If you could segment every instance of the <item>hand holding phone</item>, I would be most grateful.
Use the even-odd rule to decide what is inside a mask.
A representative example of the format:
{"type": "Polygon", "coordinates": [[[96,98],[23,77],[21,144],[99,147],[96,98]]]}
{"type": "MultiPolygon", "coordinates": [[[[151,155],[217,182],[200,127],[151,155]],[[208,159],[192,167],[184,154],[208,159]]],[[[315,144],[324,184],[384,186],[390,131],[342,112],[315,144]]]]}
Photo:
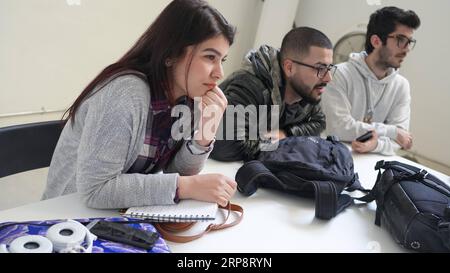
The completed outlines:
{"type": "Polygon", "coordinates": [[[360,136],[356,139],[356,141],[361,142],[365,142],[372,138],[373,136],[373,135],[372,131],[369,131],[364,134],[360,136]]]}

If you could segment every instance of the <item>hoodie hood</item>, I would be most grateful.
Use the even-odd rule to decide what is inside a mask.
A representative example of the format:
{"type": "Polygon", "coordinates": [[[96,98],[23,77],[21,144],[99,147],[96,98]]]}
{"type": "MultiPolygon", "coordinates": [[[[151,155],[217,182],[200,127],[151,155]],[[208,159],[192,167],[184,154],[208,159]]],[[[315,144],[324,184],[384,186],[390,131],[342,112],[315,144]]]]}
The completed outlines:
{"type": "Polygon", "coordinates": [[[368,66],[365,60],[365,58],[369,55],[364,51],[363,51],[359,53],[352,53],[350,54],[349,63],[355,67],[364,77],[365,78],[370,79],[370,81],[378,82],[382,84],[386,84],[391,82],[399,72],[399,70],[398,69],[390,68],[388,72],[387,76],[380,80],[375,75],[368,66]]]}
{"type": "Polygon", "coordinates": [[[279,50],[272,47],[266,45],[262,45],[259,49],[255,50],[251,50],[244,58],[243,63],[243,69],[249,72],[259,78],[264,84],[269,91],[271,91],[271,97],[274,104],[283,105],[282,94],[281,96],[280,88],[282,85],[282,80],[281,67],[279,63],[279,50]]]}

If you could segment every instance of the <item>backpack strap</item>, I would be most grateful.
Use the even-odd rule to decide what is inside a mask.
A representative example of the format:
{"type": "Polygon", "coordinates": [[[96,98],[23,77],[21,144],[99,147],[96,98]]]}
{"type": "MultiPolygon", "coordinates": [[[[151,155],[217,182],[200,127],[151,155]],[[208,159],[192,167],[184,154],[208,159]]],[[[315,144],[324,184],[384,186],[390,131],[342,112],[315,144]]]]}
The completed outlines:
{"type": "Polygon", "coordinates": [[[377,184],[380,180],[381,176],[381,170],[379,170],[376,180],[375,186],[364,196],[357,198],[352,198],[355,200],[361,201],[367,203],[369,203],[375,200],[376,198],[376,192],[375,188],[377,184]]]}
{"type": "Polygon", "coordinates": [[[283,188],[283,182],[276,177],[262,162],[257,160],[253,160],[245,163],[238,171],[236,174],[235,179],[238,185],[237,184],[238,191],[247,196],[250,196],[254,194],[261,183],[278,183],[283,188]]]}
{"type": "Polygon", "coordinates": [[[362,197],[358,198],[354,198],[352,199],[364,202],[369,203],[375,200],[377,201],[376,215],[375,220],[375,224],[380,227],[381,223],[381,212],[384,208],[384,197],[386,193],[392,186],[394,184],[402,180],[406,176],[400,175],[394,175],[393,171],[388,173],[393,175],[391,177],[384,177],[389,174],[382,174],[382,169],[390,169],[394,166],[399,164],[395,161],[387,162],[383,160],[379,160],[375,166],[375,170],[378,170],[378,173],[375,184],[371,191],[366,195],[362,197]],[[382,178],[386,178],[388,182],[381,182],[382,178]]]}
{"type": "Polygon", "coordinates": [[[237,204],[233,204],[229,202],[225,208],[221,206],[218,208],[227,210],[227,215],[225,219],[222,223],[218,224],[211,224],[207,226],[205,230],[198,234],[194,235],[187,236],[177,235],[176,233],[182,232],[190,229],[196,223],[194,222],[168,223],[164,222],[153,223],[154,226],[165,240],[166,240],[178,243],[184,243],[192,241],[197,239],[201,237],[207,233],[211,231],[219,230],[234,226],[238,224],[242,220],[243,216],[243,208],[237,204]],[[233,221],[227,224],[227,222],[232,211],[234,212],[238,212],[238,217],[233,221]]]}
{"type": "Polygon", "coordinates": [[[358,173],[355,173],[353,178],[353,182],[348,186],[344,189],[347,190],[345,191],[352,192],[356,190],[367,193],[371,191],[367,189],[363,188],[359,180],[359,176],[358,173]]]}
{"type": "Polygon", "coordinates": [[[438,232],[444,245],[445,245],[447,249],[450,249],[450,222],[443,222],[438,225],[438,232]]]}
{"type": "Polygon", "coordinates": [[[336,214],[337,208],[337,195],[335,186],[330,182],[321,183],[316,181],[311,181],[315,189],[315,214],[317,218],[324,219],[329,219],[333,218],[336,214]]]}
{"type": "MultiPolygon", "coordinates": [[[[379,190],[381,190],[379,186],[380,184],[382,174],[381,169],[385,168],[385,162],[386,161],[382,160],[376,163],[375,170],[378,170],[378,173],[374,187],[370,190],[368,194],[359,198],[352,198],[355,200],[361,201],[367,203],[369,203],[377,199],[384,198],[384,194],[379,190]]],[[[380,205],[377,204],[376,214],[375,219],[375,224],[378,226],[382,225],[381,224],[381,208],[383,201],[384,200],[378,200],[379,203],[380,201],[380,205]]]]}
{"type": "Polygon", "coordinates": [[[334,217],[339,213],[352,204],[353,204],[353,199],[349,195],[345,194],[338,194],[335,186],[333,182],[329,181],[310,181],[314,185],[315,191],[315,216],[320,219],[328,220],[334,217]]]}
{"type": "Polygon", "coordinates": [[[446,249],[450,249],[450,203],[445,209],[442,221],[438,224],[438,231],[443,243],[448,248],[446,249]]]}

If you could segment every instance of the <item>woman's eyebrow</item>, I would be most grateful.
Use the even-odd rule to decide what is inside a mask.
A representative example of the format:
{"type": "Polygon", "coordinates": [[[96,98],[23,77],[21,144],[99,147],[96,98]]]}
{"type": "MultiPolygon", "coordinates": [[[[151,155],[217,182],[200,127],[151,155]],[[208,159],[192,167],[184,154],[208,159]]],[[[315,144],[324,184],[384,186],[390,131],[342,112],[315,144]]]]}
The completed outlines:
{"type": "MultiPolygon", "coordinates": [[[[202,51],[204,52],[210,51],[212,52],[219,56],[222,56],[221,52],[220,52],[217,50],[213,48],[207,48],[202,51]]],[[[224,57],[226,57],[225,55],[224,57]]]]}

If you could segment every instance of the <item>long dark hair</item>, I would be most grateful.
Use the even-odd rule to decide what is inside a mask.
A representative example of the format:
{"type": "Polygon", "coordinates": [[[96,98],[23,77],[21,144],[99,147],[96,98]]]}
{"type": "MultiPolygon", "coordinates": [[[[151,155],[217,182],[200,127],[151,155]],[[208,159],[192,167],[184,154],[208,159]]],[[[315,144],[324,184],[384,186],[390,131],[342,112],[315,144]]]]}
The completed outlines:
{"type": "Polygon", "coordinates": [[[115,63],[108,66],[88,84],[69,109],[65,112],[63,117],[68,113],[66,121],[71,119],[74,123],[76,111],[87,96],[101,83],[115,75],[120,73],[131,74],[135,71],[146,75],[151,90],[157,94],[164,92],[170,103],[174,103],[174,99],[173,95],[170,91],[172,87],[166,63],[167,59],[176,59],[184,55],[186,47],[198,44],[206,40],[222,34],[231,45],[234,41],[235,27],[229,24],[225,18],[217,10],[201,0],[174,0],[168,5],[128,52],[115,63]]]}

